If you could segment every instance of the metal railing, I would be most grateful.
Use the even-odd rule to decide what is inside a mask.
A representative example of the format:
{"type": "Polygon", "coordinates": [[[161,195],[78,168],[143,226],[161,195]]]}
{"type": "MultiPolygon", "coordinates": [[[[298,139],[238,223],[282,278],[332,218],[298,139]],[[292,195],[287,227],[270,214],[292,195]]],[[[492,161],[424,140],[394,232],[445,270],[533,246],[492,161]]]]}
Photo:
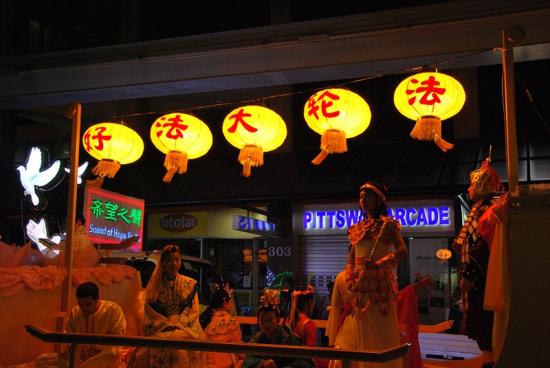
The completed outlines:
{"type": "Polygon", "coordinates": [[[338,349],[321,347],[312,347],[250,343],[232,343],[214,342],[203,340],[181,339],[172,339],[136,336],[122,336],[95,334],[63,333],[49,331],[33,326],[26,325],[25,327],[28,333],[44,342],[70,344],[69,368],[79,368],[80,345],[85,344],[108,345],[139,347],[162,348],[205,351],[214,351],[218,352],[276,356],[299,358],[308,357],[341,360],[344,367],[348,367],[351,361],[385,362],[403,357],[409,350],[411,344],[403,344],[387,350],[373,351],[338,349]]]}
{"type": "MultiPolygon", "coordinates": [[[[449,329],[453,327],[453,321],[448,320],[432,325],[426,325],[422,324],[418,326],[420,333],[440,333],[449,329]]],[[[234,319],[242,325],[257,325],[257,316],[235,316],[234,319]]],[[[312,319],[318,329],[325,329],[327,325],[327,320],[312,319]]],[[[401,330],[405,330],[404,326],[401,330]]]]}

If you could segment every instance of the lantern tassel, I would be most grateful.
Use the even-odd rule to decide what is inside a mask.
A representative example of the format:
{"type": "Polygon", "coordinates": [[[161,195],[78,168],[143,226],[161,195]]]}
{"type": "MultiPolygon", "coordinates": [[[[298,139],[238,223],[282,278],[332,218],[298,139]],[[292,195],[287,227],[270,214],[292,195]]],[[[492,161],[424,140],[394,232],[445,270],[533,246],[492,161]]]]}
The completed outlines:
{"type": "Polygon", "coordinates": [[[422,116],[417,120],[415,125],[413,129],[410,134],[411,137],[418,140],[425,140],[429,141],[433,140],[436,145],[444,152],[448,151],[454,147],[454,145],[444,140],[441,136],[442,127],[441,121],[438,117],[434,116],[422,116]]]}
{"type": "Polygon", "coordinates": [[[448,142],[438,135],[436,134],[434,134],[434,143],[444,152],[446,152],[454,147],[454,144],[448,142]]]}
{"type": "Polygon", "coordinates": [[[263,151],[260,146],[252,145],[245,145],[241,150],[238,157],[238,161],[243,165],[242,175],[246,177],[250,177],[251,173],[251,168],[254,167],[262,166],[264,162],[263,161],[263,151]]]}
{"type": "Polygon", "coordinates": [[[328,152],[323,150],[311,161],[311,162],[316,165],[317,165],[321,164],[328,155],[328,152]]]}
{"type": "Polygon", "coordinates": [[[344,131],[333,129],[327,129],[323,134],[321,138],[321,146],[320,144],[321,151],[311,162],[316,165],[321,164],[328,155],[332,153],[342,153],[347,152],[347,141],[346,136],[344,131]]]}
{"type": "Polygon", "coordinates": [[[92,170],[93,174],[102,178],[106,177],[113,178],[119,170],[121,166],[117,161],[105,159],[101,159],[98,163],[92,170]]]}
{"type": "Polygon", "coordinates": [[[164,165],[165,169],[166,167],[167,172],[163,178],[163,182],[167,183],[171,182],[172,179],[176,172],[180,174],[186,173],[187,169],[188,160],[188,156],[185,152],[173,151],[169,151],[165,158],[164,165]]]}
{"type": "Polygon", "coordinates": [[[86,185],[94,187],[101,188],[103,184],[104,180],[104,179],[99,176],[92,180],[88,180],[86,181],[86,185]]]}

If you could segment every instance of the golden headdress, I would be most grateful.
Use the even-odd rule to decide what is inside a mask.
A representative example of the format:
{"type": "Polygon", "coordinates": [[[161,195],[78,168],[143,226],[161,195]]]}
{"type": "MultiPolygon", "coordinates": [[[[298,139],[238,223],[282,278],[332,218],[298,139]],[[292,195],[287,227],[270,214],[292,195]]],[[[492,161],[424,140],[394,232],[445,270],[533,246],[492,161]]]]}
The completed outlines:
{"type": "Polygon", "coordinates": [[[489,157],[486,158],[479,168],[471,172],[469,177],[472,184],[474,188],[474,192],[479,195],[484,196],[490,194],[495,193],[501,190],[501,183],[500,178],[498,174],[491,166],[491,149],[490,147],[489,157]]]}
{"type": "Polygon", "coordinates": [[[259,300],[261,306],[266,307],[278,308],[280,303],[280,290],[276,289],[273,289],[265,288],[262,295],[259,300]]]}
{"type": "Polygon", "coordinates": [[[367,182],[360,187],[360,192],[364,190],[369,190],[373,192],[379,197],[381,201],[385,202],[386,201],[386,197],[384,193],[383,194],[383,190],[385,191],[385,187],[382,191],[381,188],[377,187],[377,185],[371,182],[367,182]]]}

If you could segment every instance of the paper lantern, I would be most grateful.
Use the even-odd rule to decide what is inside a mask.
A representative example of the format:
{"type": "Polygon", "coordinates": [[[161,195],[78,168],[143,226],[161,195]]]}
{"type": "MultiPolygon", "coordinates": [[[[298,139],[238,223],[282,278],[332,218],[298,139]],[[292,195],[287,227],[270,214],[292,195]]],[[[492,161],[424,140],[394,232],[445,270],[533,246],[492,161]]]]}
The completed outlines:
{"type": "Polygon", "coordinates": [[[170,113],[160,117],[152,124],[150,132],[150,138],[157,149],[166,154],[164,165],[167,171],[163,179],[164,182],[170,182],[176,172],[181,175],[187,171],[187,167],[188,159],[194,159],[203,156],[208,152],[212,145],[213,139],[211,131],[206,124],[194,116],[182,113],[170,113]]]}
{"type": "Polygon", "coordinates": [[[223,134],[230,144],[240,149],[238,160],[243,166],[242,176],[249,177],[251,173],[251,167],[255,167],[263,165],[263,153],[274,150],[280,146],[285,140],[287,133],[286,125],[283,119],[275,112],[265,107],[253,105],[248,105],[236,109],[230,112],[225,118],[222,126],[223,134]]]}
{"type": "Polygon", "coordinates": [[[433,140],[444,152],[454,147],[454,145],[444,140],[441,135],[441,121],[450,118],[459,112],[462,108],[465,102],[465,92],[461,84],[455,79],[445,74],[433,72],[425,72],[408,77],[399,84],[394,93],[394,103],[399,112],[408,118],[417,121],[410,135],[414,138],[420,140],[433,140]]]}
{"type": "Polygon", "coordinates": [[[320,164],[330,153],[343,153],[347,151],[347,138],[353,138],[364,132],[370,124],[371,118],[371,111],[368,105],[364,99],[355,93],[345,89],[334,88],[322,90],[316,93],[309,98],[304,108],[304,117],[309,127],[313,130],[321,135],[321,152],[312,161],[313,164],[320,164]]]}
{"type": "Polygon", "coordinates": [[[94,125],[87,129],[83,136],[83,145],[85,150],[93,157],[99,160],[99,163],[92,169],[92,173],[99,177],[101,182],[104,177],[113,178],[120,168],[120,165],[127,164],[134,162],[140,158],[143,152],[144,146],[143,140],[135,131],[128,127],[117,123],[103,122],[94,125]]]}

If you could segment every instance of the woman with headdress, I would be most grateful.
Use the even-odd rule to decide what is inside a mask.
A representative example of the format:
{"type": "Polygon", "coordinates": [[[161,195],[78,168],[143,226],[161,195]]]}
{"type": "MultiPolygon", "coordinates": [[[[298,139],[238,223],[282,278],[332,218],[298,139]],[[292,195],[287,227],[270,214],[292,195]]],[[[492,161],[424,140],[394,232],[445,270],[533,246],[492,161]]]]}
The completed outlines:
{"type": "Polygon", "coordinates": [[[309,317],[313,309],[313,302],[314,292],[312,286],[307,287],[294,290],[291,294],[291,303],[289,315],[284,319],[284,324],[288,325],[292,330],[302,341],[305,346],[317,346],[317,328],[315,323],[309,317]]]}
{"type": "MultiPolygon", "coordinates": [[[[224,287],[215,290],[211,299],[209,306],[201,315],[200,321],[208,340],[216,342],[227,342],[240,343],[242,340],[240,325],[231,314],[231,296],[224,287]]],[[[226,353],[209,351],[207,353],[207,367],[212,368],[230,368],[239,367],[242,363],[243,355],[239,354],[226,353]]]]}
{"type": "MultiPolygon", "coordinates": [[[[280,316],[278,308],[279,302],[279,290],[268,289],[264,290],[264,294],[260,299],[261,305],[257,313],[258,324],[260,331],[251,338],[250,343],[292,345],[302,345],[301,341],[292,331],[288,326],[280,323],[280,316]]],[[[281,368],[285,367],[302,368],[314,368],[312,359],[289,358],[273,356],[260,356],[247,354],[242,368],[281,368]]]]}
{"type": "MultiPolygon", "coordinates": [[[[309,286],[295,290],[291,294],[291,305],[289,315],[285,318],[284,323],[289,326],[292,330],[301,340],[305,346],[317,346],[317,326],[313,320],[310,317],[313,311],[314,305],[314,298],[315,292],[313,286],[309,284],[309,286]]],[[[322,359],[313,359],[316,368],[324,367],[329,363],[322,359]]]]}
{"type": "MultiPolygon", "coordinates": [[[[182,338],[205,339],[205,335],[199,323],[199,302],[197,293],[198,287],[197,280],[178,274],[181,264],[180,248],[175,245],[167,245],[162,249],[160,263],[156,268],[145,290],[145,314],[144,335],[166,338],[182,338]]],[[[199,368],[206,366],[206,358],[204,352],[157,348],[137,348],[130,365],[136,368],[155,367],[199,368]]]]}
{"type": "MultiPolygon", "coordinates": [[[[340,315],[341,325],[336,336],[331,337],[331,341],[338,341],[341,348],[355,348],[369,350],[383,350],[400,345],[399,326],[395,302],[397,291],[397,286],[395,270],[399,262],[408,253],[401,234],[399,222],[387,216],[385,188],[378,184],[368,182],[360,187],[359,205],[365,214],[365,218],[354,225],[347,231],[350,244],[348,259],[344,274],[344,279],[350,291],[350,301],[344,316],[340,315]]],[[[353,367],[402,367],[401,360],[394,360],[386,363],[355,362],[353,367]]],[[[331,311],[337,312],[335,305],[331,311]]],[[[334,334],[335,328],[331,328],[334,334]]]]}

